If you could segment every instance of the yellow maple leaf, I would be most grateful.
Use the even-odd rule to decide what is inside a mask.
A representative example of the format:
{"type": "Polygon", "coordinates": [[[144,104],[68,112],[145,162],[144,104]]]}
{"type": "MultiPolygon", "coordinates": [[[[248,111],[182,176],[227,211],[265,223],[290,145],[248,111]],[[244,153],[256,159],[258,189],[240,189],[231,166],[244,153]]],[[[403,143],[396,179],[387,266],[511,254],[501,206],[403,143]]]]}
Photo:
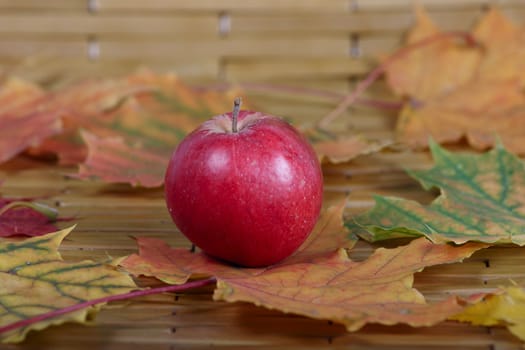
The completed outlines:
{"type": "MultiPolygon", "coordinates": [[[[63,261],[59,252],[58,248],[63,239],[72,231],[73,227],[56,232],[24,240],[0,240],[0,327],[33,317],[45,313],[106,296],[127,292],[137,288],[130,276],[117,270],[112,262],[96,262],[87,260],[73,263],[63,261]]],[[[40,330],[52,325],[57,325],[69,321],[84,322],[100,308],[100,305],[94,307],[86,308],[10,331],[0,336],[0,342],[21,342],[30,330],[40,330]]]]}
{"type": "Polygon", "coordinates": [[[496,294],[489,296],[482,301],[472,305],[463,310],[460,314],[451,317],[452,320],[470,323],[474,325],[489,326],[506,325],[510,332],[522,340],[525,340],[525,289],[518,286],[512,286],[503,288],[503,294],[496,294]]]}

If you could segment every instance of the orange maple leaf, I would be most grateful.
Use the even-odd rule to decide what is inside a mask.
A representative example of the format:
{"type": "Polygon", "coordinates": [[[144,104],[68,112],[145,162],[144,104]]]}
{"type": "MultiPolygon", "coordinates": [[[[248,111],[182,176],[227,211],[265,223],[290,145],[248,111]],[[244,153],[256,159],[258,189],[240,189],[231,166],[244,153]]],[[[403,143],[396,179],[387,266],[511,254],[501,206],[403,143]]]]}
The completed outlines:
{"type": "Polygon", "coordinates": [[[10,159],[23,151],[29,147],[37,144],[49,137],[58,133],[62,130],[60,115],[57,110],[50,108],[46,105],[46,93],[37,86],[28,82],[17,79],[9,79],[0,87],[0,163],[10,159]]]}
{"type": "Polygon", "coordinates": [[[131,274],[154,276],[167,283],[180,284],[195,276],[215,276],[217,284],[213,299],[233,302],[244,301],[271,308],[319,319],[327,319],[342,323],[350,330],[356,330],[370,322],[386,324],[404,323],[416,326],[427,326],[437,323],[462,310],[461,302],[456,296],[438,303],[427,304],[422,294],[412,287],[413,274],[427,266],[459,261],[486,245],[472,243],[457,247],[446,245],[435,245],[424,239],[417,239],[407,246],[391,249],[379,249],[364,262],[353,262],[343,250],[335,247],[347,245],[349,237],[341,222],[342,207],[333,207],[324,214],[312,236],[295,255],[276,265],[267,268],[249,269],[232,266],[213,259],[202,253],[192,253],[184,249],[173,249],[160,240],[148,238],[138,238],[139,254],[129,257],[120,264],[131,274]]]}
{"type": "Polygon", "coordinates": [[[456,39],[446,36],[431,20],[428,15],[422,7],[416,7],[416,23],[407,36],[405,43],[408,46],[426,39],[438,38],[441,39],[414,49],[399,59],[392,62],[385,68],[387,82],[396,94],[403,96],[408,96],[419,101],[429,99],[452,90],[470,80],[476,72],[481,56],[479,48],[458,43],[456,39]]]}
{"type": "Polygon", "coordinates": [[[243,278],[225,278],[218,276],[217,288],[213,296],[215,300],[238,301],[250,302],[258,305],[319,319],[327,319],[344,324],[349,331],[355,331],[367,323],[378,323],[388,325],[403,323],[413,326],[428,326],[436,324],[457,313],[463,309],[462,302],[455,296],[434,304],[427,304],[423,295],[412,286],[414,273],[428,266],[459,261],[484,246],[479,244],[469,244],[458,247],[443,245],[435,245],[423,238],[412,241],[409,245],[393,249],[380,248],[364,262],[355,262],[349,259],[344,250],[340,250],[326,257],[292,265],[274,267],[256,275],[243,278]]]}
{"type": "Polygon", "coordinates": [[[361,135],[352,135],[350,136],[337,136],[331,139],[312,141],[312,145],[321,162],[327,161],[336,164],[346,162],[359,156],[377,152],[392,143],[390,139],[376,140],[367,139],[361,135]]]}
{"type": "Polygon", "coordinates": [[[399,117],[397,124],[397,137],[408,145],[415,147],[427,147],[430,136],[439,143],[460,141],[465,135],[471,147],[482,150],[494,146],[496,137],[500,138],[508,149],[514,153],[525,154],[525,144],[522,139],[525,134],[525,95],[519,90],[520,82],[513,81],[490,82],[486,81],[480,82],[476,81],[448,94],[445,94],[430,101],[421,106],[405,106],[399,117]]]}
{"type": "MultiPolygon", "coordinates": [[[[265,269],[241,268],[236,268],[230,265],[224,264],[204,254],[195,254],[183,249],[172,249],[164,241],[145,237],[140,237],[136,239],[139,247],[139,255],[132,254],[122,262],[123,266],[135,275],[153,276],[169,284],[179,284],[184,283],[197,271],[204,274],[214,275],[218,273],[222,276],[234,277],[239,276],[251,276],[259,273],[265,269]]],[[[346,200],[345,200],[323,211],[312,232],[296,253],[284,260],[280,265],[287,265],[307,259],[314,259],[324,255],[328,252],[333,252],[341,247],[352,248],[356,241],[356,237],[348,232],[342,218],[346,200]]]]}
{"type": "Polygon", "coordinates": [[[525,26],[518,26],[509,21],[500,10],[493,8],[482,18],[472,33],[476,39],[484,48],[484,53],[478,70],[477,79],[491,81],[496,80],[519,79],[522,85],[525,84],[525,26]]]}
{"type": "MultiPolygon", "coordinates": [[[[520,141],[525,133],[525,95],[522,90],[525,79],[525,27],[519,27],[513,24],[496,9],[491,9],[478,23],[472,35],[483,50],[465,49],[471,54],[462,56],[458,54],[459,50],[451,41],[447,43],[443,40],[431,46],[415,50],[412,54],[420,59],[419,63],[406,60],[395,61],[388,71],[388,81],[395,92],[402,90],[412,99],[402,110],[396,126],[397,139],[413,147],[426,147],[430,137],[439,142],[455,142],[465,137],[474,148],[485,149],[493,146],[498,136],[508,149],[516,153],[525,154],[525,145],[520,141]],[[468,58],[474,51],[478,55],[474,61],[468,58]],[[399,81],[405,74],[408,78],[405,85],[399,81]],[[433,70],[424,71],[420,68],[433,66],[433,70]]],[[[412,37],[423,37],[433,31],[438,31],[422,11],[418,10],[418,21],[405,45],[410,45],[412,37]]]]}
{"type": "Polygon", "coordinates": [[[122,182],[149,187],[154,187],[162,185],[168,160],[173,150],[180,140],[202,122],[216,115],[230,110],[235,91],[222,93],[190,88],[173,74],[156,74],[149,71],[142,71],[120,79],[111,79],[82,82],[56,92],[50,97],[56,105],[61,107],[64,112],[62,119],[66,128],[64,133],[48,140],[32,152],[37,154],[48,153],[56,153],[63,164],[81,164],[77,178],[97,178],[106,182],[122,182]]]}
{"type": "Polygon", "coordinates": [[[142,72],[128,77],[126,81],[132,86],[141,87],[150,91],[134,95],[109,113],[95,120],[97,124],[86,129],[90,132],[82,135],[88,147],[88,156],[80,168],[78,178],[97,178],[107,182],[124,182],[147,187],[156,187],[162,185],[167,164],[171,154],[183,137],[194,129],[201,123],[215,115],[221,114],[231,109],[233,99],[237,92],[220,93],[194,89],[189,87],[174,75],[159,75],[148,72],[142,72]]]}
{"type": "Polygon", "coordinates": [[[87,156],[87,146],[78,130],[87,130],[101,137],[112,137],[116,133],[107,126],[115,121],[110,117],[111,111],[125,103],[130,97],[146,91],[151,88],[137,84],[131,84],[124,80],[112,79],[96,80],[83,81],[66,87],[60,90],[47,93],[45,97],[47,105],[59,111],[63,129],[59,134],[47,139],[29,149],[30,153],[37,156],[56,155],[61,165],[75,165],[83,162],[87,156]]]}

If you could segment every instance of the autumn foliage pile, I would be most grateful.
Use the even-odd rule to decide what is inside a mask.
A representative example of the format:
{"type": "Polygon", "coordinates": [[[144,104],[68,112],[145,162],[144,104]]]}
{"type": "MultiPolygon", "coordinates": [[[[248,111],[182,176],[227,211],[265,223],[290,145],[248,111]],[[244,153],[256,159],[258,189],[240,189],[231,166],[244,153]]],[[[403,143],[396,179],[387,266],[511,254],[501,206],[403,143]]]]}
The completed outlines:
{"type": "MultiPolygon", "coordinates": [[[[522,286],[503,287],[498,292],[463,296],[453,295],[439,302],[428,303],[422,293],[413,287],[414,274],[429,266],[458,262],[493,244],[525,245],[525,165],[515,154],[525,154],[525,91],[525,29],[510,23],[498,10],[490,10],[470,33],[459,38],[445,34],[419,8],[416,24],[407,37],[406,47],[429,40],[385,63],[386,82],[404,102],[396,128],[397,142],[418,148],[429,145],[436,165],[432,169],[408,172],[426,189],[439,188],[441,193],[429,206],[399,198],[376,196],[374,208],[353,218],[344,217],[345,202],[326,208],[313,232],[297,253],[276,265],[257,269],[241,268],[217,261],[201,253],[171,247],[161,240],[137,237],[138,253],[115,260],[65,263],[58,252],[59,244],[73,229],[57,230],[50,221],[55,221],[29,199],[0,199],[0,267],[0,330],[2,342],[18,342],[30,331],[69,321],[82,322],[107,301],[144,295],[132,277],[149,276],[183,289],[193,287],[193,279],[215,284],[213,299],[231,302],[242,301],[308,317],[336,321],[352,332],[369,323],[429,326],[451,319],[486,325],[505,325],[520,338],[525,340],[525,291],[522,286]],[[394,238],[410,238],[410,243],[392,249],[379,248],[363,262],[352,261],[348,254],[358,239],[378,242],[394,238]],[[438,144],[459,141],[464,137],[474,149],[493,149],[484,154],[448,152],[438,144]],[[18,235],[36,236],[22,239],[18,235]]],[[[189,87],[174,76],[140,72],[126,78],[78,83],[58,91],[47,91],[31,83],[13,78],[4,82],[0,91],[0,162],[4,162],[23,152],[40,157],[54,156],[61,165],[79,165],[71,177],[152,187],[161,186],[166,165],[174,146],[202,121],[229,110],[236,91],[220,92],[189,87]]],[[[304,129],[322,160],[339,163],[382,148],[391,141],[371,142],[360,136],[331,134],[315,128],[304,129]]],[[[146,292],[174,291],[168,287],[146,292]]]]}

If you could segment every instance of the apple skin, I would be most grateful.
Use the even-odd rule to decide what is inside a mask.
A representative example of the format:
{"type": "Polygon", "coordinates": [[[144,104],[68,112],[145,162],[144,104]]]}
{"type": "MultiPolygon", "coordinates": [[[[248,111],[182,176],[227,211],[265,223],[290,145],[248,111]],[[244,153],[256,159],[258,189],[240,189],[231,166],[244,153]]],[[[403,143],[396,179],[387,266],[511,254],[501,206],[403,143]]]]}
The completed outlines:
{"type": "Polygon", "coordinates": [[[314,151],[305,138],[286,122],[276,117],[245,110],[239,112],[237,132],[232,132],[232,112],[217,116],[201,125],[181,142],[170,159],[165,178],[165,190],[167,207],[175,224],[187,238],[206,253],[212,256],[241,266],[260,267],[275,264],[292,254],[305,240],[313,228],[319,216],[322,202],[323,183],[321,167],[314,151]]]}

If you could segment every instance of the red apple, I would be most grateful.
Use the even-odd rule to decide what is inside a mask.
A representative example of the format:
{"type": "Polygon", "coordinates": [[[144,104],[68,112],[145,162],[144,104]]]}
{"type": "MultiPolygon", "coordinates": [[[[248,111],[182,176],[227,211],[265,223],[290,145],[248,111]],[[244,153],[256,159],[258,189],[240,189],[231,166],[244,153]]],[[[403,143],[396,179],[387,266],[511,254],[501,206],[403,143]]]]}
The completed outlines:
{"type": "Polygon", "coordinates": [[[217,116],[204,123],[184,139],[172,155],[165,177],[165,190],[167,206],[175,224],[188,239],[209,255],[243,266],[254,267],[267,266],[278,262],[292,254],[308,236],[318,219],[322,200],[322,173],[318,159],[309,143],[291,125],[279,118],[254,111],[239,111],[240,100],[236,98],[234,112],[217,116]]]}

